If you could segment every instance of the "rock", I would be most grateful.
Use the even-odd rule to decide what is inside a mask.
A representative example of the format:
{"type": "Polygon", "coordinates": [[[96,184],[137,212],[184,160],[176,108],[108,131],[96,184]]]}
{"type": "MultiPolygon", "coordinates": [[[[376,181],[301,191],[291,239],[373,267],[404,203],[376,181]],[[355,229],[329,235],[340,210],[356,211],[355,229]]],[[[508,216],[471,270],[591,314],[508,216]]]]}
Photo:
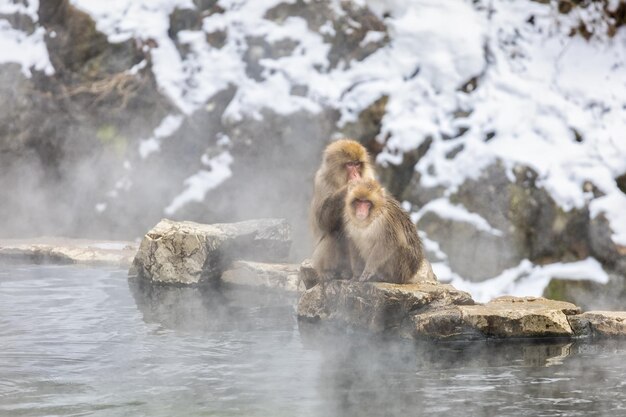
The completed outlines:
{"type": "Polygon", "coordinates": [[[613,232],[607,219],[604,214],[601,214],[590,220],[589,227],[589,241],[593,255],[600,260],[606,265],[623,275],[626,275],[626,247],[616,244],[612,238],[613,232]]]}
{"type": "Polygon", "coordinates": [[[414,329],[413,337],[417,339],[421,338],[443,340],[471,340],[491,338],[528,338],[551,337],[568,337],[573,335],[572,329],[567,319],[568,315],[576,314],[581,311],[573,304],[541,298],[528,297],[520,298],[507,296],[498,298],[484,305],[452,306],[439,310],[433,310],[413,316],[414,329]]]}
{"type": "Polygon", "coordinates": [[[211,281],[219,278],[226,266],[235,258],[243,258],[251,260],[280,261],[285,259],[289,252],[291,241],[290,227],[284,219],[267,219],[253,220],[236,223],[207,225],[190,222],[175,222],[164,218],[145,235],[131,269],[130,274],[137,274],[154,282],[185,285],[211,281]]]}
{"type": "Polygon", "coordinates": [[[279,290],[296,293],[305,291],[305,284],[300,280],[299,273],[300,268],[299,265],[252,262],[248,261],[235,261],[231,267],[222,274],[221,281],[227,285],[253,288],[279,290]]]}
{"type": "Polygon", "coordinates": [[[496,299],[484,305],[461,308],[463,321],[478,331],[486,337],[507,338],[538,337],[551,337],[572,336],[572,331],[566,316],[579,313],[580,309],[571,303],[549,300],[544,298],[526,297],[516,297],[504,296],[496,299]]]}
{"type": "Polygon", "coordinates": [[[331,281],[324,286],[318,285],[306,291],[300,299],[297,310],[299,318],[311,322],[319,321],[346,328],[374,333],[385,333],[407,338],[433,340],[460,341],[494,339],[571,337],[575,335],[568,318],[580,314],[580,309],[574,304],[534,297],[500,297],[486,304],[477,305],[467,293],[460,291],[449,285],[428,283],[401,285],[385,283],[359,283],[348,281],[331,281]]]}
{"type": "Polygon", "coordinates": [[[626,337],[626,311],[591,311],[581,314],[567,317],[576,335],[580,336],[603,337],[626,337]]]}
{"type": "Polygon", "coordinates": [[[436,241],[443,252],[447,255],[450,268],[468,280],[476,282],[485,280],[498,275],[504,270],[516,266],[523,259],[521,255],[522,251],[513,240],[506,236],[499,236],[484,230],[480,230],[471,223],[444,218],[435,212],[429,211],[422,216],[418,223],[418,229],[426,233],[429,239],[436,241]]]}
{"type": "Polygon", "coordinates": [[[579,306],[584,310],[607,309],[620,309],[624,307],[624,297],[626,294],[626,283],[624,279],[621,275],[609,272],[609,282],[605,284],[590,280],[576,280],[570,279],[552,278],[544,290],[543,296],[550,299],[570,302],[579,306]]]}
{"type": "MultiPolygon", "coordinates": [[[[521,165],[515,166],[510,171],[499,161],[485,168],[476,179],[468,179],[449,196],[450,202],[482,217],[497,233],[477,229],[473,224],[447,218],[436,212],[426,212],[419,221],[418,227],[426,233],[430,239],[436,241],[447,256],[451,269],[465,278],[474,281],[481,281],[498,275],[507,269],[516,266],[525,258],[537,263],[580,260],[590,256],[590,247],[588,229],[589,216],[587,208],[573,209],[567,212],[562,210],[546,190],[542,188],[537,173],[529,167],[521,165]]],[[[405,199],[419,206],[425,204],[429,198],[439,195],[439,189],[424,190],[419,183],[419,173],[415,173],[414,178],[403,195],[405,199]]],[[[602,237],[608,234],[603,230],[598,234],[602,237]]]]}
{"type": "Polygon", "coordinates": [[[299,270],[299,278],[304,284],[307,290],[315,286],[318,282],[319,278],[316,271],[313,267],[310,259],[306,259],[301,263],[299,270]]]}
{"type": "Polygon", "coordinates": [[[74,263],[104,265],[114,265],[128,267],[137,251],[138,246],[135,242],[117,241],[96,241],[84,239],[56,238],[45,237],[32,239],[10,239],[0,240],[0,260],[25,261],[36,263],[51,263],[70,264],[74,263]]]}
{"type": "Polygon", "coordinates": [[[338,280],[326,283],[324,287],[318,285],[306,291],[299,301],[298,308],[298,314],[299,318],[312,321],[320,320],[330,322],[357,329],[365,330],[376,333],[385,332],[395,332],[401,334],[406,333],[409,316],[414,312],[424,308],[440,308],[451,305],[474,304],[469,294],[457,290],[450,285],[425,283],[404,285],[385,283],[363,283],[348,281],[338,280]]]}

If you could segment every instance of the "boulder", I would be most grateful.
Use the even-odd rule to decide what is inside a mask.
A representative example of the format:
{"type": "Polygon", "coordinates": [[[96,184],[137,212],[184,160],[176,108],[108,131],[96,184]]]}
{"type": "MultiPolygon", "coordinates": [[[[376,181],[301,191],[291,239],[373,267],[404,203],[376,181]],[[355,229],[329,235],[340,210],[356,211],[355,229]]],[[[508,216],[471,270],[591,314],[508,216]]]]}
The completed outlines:
{"type": "Polygon", "coordinates": [[[304,285],[307,290],[315,286],[318,282],[319,278],[316,271],[313,267],[310,259],[305,259],[301,264],[299,270],[299,278],[304,285]]]}
{"type": "Polygon", "coordinates": [[[97,241],[85,239],[57,238],[44,237],[29,239],[8,239],[0,240],[0,260],[9,261],[24,261],[34,263],[82,264],[103,265],[113,265],[126,267],[130,265],[137,250],[138,245],[134,242],[120,241],[97,241]]]}
{"type": "Polygon", "coordinates": [[[591,311],[585,313],[568,317],[571,325],[576,335],[586,337],[626,337],[626,311],[591,311]]]}
{"type": "Polygon", "coordinates": [[[275,263],[266,263],[246,261],[235,261],[230,268],[223,273],[221,277],[221,282],[229,286],[236,287],[243,287],[263,289],[280,290],[293,293],[299,293],[305,291],[305,285],[300,279],[299,274],[300,266],[295,264],[275,263]]]}
{"type": "Polygon", "coordinates": [[[262,260],[272,262],[284,260],[288,255],[291,243],[291,232],[288,223],[281,219],[264,219],[245,221],[237,223],[208,225],[191,222],[179,222],[163,219],[144,236],[130,272],[152,281],[165,284],[181,284],[186,285],[212,281],[219,278],[227,265],[234,259],[262,260]]]}
{"type": "Polygon", "coordinates": [[[453,305],[465,305],[474,303],[469,294],[458,290],[449,285],[428,283],[408,284],[404,285],[385,283],[363,283],[350,281],[339,280],[329,282],[324,285],[318,285],[306,291],[301,298],[298,305],[298,318],[313,321],[323,321],[335,323],[340,325],[375,333],[388,332],[404,334],[410,327],[410,317],[414,312],[427,308],[442,308],[453,305]]]}
{"type": "Polygon", "coordinates": [[[449,306],[443,309],[430,309],[425,312],[416,314],[411,317],[414,326],[412,336],[417,339],[454,340],[465,340],[521,338],[569,337],[573,335],[572,329],[567,319],[568,315],[579,313],[579,309],[573,304],[541,298],[529,297],[520,298],[507,296],[498,298],[486,304],[476,305],[449,306]]]}

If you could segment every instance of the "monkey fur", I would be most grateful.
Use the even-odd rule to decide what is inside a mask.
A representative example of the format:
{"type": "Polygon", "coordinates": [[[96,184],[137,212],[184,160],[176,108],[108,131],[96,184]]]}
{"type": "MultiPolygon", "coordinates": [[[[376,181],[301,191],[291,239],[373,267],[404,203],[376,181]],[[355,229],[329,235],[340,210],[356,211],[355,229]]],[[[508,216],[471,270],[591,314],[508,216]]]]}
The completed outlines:
{"type": "Polygon", "coordinates": [[[354,277],[358,277],[359,281],[381,281],[402,284],[424,281],[435,282],[436,278],[429,263],[424,257],[422,245],[415,226],[408,215],[394,198],[388,195],[378,182],[372,178],[351,182],[347,187],[344,214],[346,236],[350,243],[350,256],[354,277]]]}
{"type": "Polygon", "coordinates": [[[312,258],[312,265],[322,280],[333,278],[351,278],[352,274],[349,259],[349,252],[343,226],[346,191],[346,186],[350,181],[354,181],[364,178],[374,178],[374,173],[368,152],[360,143],[349,139],[342,139],[329,144],[324,151],[322,163],[315,176],[314,187],[314,194],[311,206],[311,227],[316,244],[312,258]]]}

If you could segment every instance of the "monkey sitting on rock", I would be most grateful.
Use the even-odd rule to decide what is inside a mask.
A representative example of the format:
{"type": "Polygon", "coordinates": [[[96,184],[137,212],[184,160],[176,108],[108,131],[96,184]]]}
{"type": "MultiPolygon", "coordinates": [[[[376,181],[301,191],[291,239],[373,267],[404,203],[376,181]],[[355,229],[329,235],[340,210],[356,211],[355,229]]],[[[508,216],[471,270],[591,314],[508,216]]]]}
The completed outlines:
{"type": "Polygon", "coordinates": [[[429,262],[424,257],[422,245],[415,226],[408,215],[394,198],[389,195],[374,178],[364,178],[348,182],[344,205],[344,229],[350,244],[350,254],[353,276],[360,281],[381,281],[402,284],[424,281],[437,282],[429,262]]]}
{"type": "Polygon", "coordinates": [[[316,244],[312,258],[312,265],[320,280],[324,281],[337,278],[351,278],[352,274],[349,260],[348,246],[343,228],[343,215],[346,186],[349,182],[363,179],[374,178],[374,174],[367,150],[357,141],[346,139],[342,139],[329,144],[325,149],[322,163],[315,176],[314,191],[311,207],[311,225],[316,244]]]}

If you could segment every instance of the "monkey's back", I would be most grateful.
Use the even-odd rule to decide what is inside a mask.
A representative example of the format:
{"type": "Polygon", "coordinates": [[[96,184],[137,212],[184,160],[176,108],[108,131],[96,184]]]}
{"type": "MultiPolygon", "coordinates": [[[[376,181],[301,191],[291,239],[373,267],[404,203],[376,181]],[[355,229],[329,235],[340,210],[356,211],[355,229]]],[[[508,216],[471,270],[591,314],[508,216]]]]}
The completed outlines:
{"type": "Polygon", "coordinates": [[[385,229],[384,242],[393,252],[386,262],[380,268],[379,273],[384,277],[385,281],[401,284],[408,283],[416,274],[422,263],[424,258],[422,244],[416,229],[407,212],[402,209],[398,201],[388,196],[385,202],[385,208],[384,212],[386,225],[385,229]]]}

